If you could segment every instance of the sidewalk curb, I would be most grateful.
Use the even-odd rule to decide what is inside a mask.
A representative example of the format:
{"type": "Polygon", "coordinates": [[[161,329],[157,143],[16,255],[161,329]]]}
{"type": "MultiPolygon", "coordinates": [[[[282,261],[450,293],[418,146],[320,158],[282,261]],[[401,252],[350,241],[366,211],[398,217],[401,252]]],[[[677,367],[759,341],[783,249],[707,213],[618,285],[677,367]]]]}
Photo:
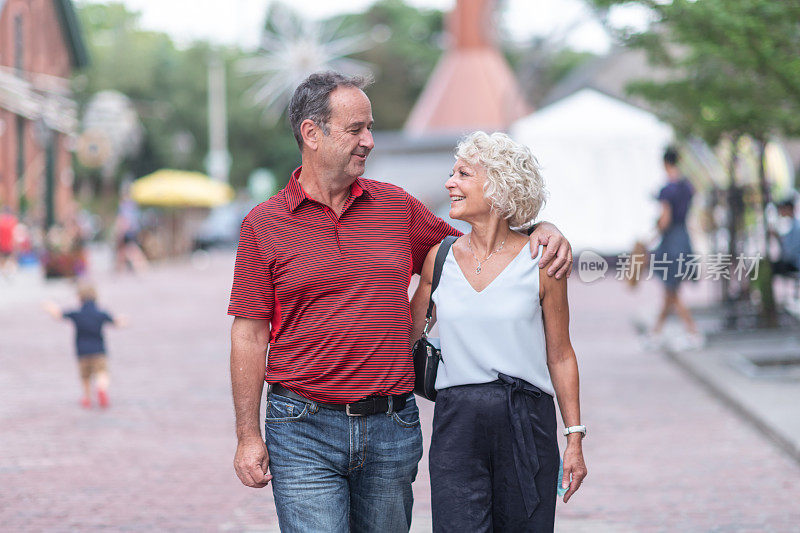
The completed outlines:
{"type": "Polygon", "coordinates": [[[746,406],[713,382],[694,367],[682,359],[673,350],[661,350],[661,353],[674,363],[724,405],[747,422],[751,424],[778,448],[800,465],[800,448],[791,441],[776,431],[768,424],[762,421],[760,417],[746,406]]]}

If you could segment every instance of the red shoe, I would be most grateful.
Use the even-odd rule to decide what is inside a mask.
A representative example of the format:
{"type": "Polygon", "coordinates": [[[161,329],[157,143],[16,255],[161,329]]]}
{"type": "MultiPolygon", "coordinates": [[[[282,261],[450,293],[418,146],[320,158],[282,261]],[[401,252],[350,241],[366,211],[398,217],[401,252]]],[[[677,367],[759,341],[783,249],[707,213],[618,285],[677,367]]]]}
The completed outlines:
{"type": "Polygon", "coordinates": [[[102,390],[98,390],[97,394],[98,396],[98,400],[100,407],[105,408],[109,407],[109,401],[108,396],[106,391],[102,390]]]}
{"type": "Polygon", "coordinates": [[[80,400],[80,404],[83,408],[87,409],[91,408],[91,401],[89,397],[84,397],[80,400]]]}

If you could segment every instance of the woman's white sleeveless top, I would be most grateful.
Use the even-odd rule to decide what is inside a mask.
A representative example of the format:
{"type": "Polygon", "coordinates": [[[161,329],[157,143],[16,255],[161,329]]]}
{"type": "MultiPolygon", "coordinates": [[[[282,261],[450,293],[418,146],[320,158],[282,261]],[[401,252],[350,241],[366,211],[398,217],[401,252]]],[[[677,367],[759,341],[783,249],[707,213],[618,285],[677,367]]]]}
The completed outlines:
{"type": "Polygon", "coordinates": [[[530,245],[526,245],[505,269],[480,293],[474,290],[457,264],[452,249],[448,252],[437,289],[433,293],[443,358],[438,368],[436,390],[458,385],[487,383],[497,379],[499,373],[523,379],[554,397],[554,391],[547,365],[546,345],[539,294],[539,264],[543,251],[541,244],[535,259],[530,258],[530,245]]]}

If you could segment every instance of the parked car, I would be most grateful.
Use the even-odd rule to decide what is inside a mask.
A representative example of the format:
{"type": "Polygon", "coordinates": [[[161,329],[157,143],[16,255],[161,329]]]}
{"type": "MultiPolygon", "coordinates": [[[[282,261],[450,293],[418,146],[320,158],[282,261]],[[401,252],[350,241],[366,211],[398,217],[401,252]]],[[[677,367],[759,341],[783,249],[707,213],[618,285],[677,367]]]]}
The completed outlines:
{"type": "Polygon", "coordinates": [[[206,250],[216,247],[232,247],[238,244],[239,232],[242,221],[253,206],[253,202],[237,200],[228,204],[211,209],[207,217],[201,224],[193,239],[193,250],[206,250]]]}

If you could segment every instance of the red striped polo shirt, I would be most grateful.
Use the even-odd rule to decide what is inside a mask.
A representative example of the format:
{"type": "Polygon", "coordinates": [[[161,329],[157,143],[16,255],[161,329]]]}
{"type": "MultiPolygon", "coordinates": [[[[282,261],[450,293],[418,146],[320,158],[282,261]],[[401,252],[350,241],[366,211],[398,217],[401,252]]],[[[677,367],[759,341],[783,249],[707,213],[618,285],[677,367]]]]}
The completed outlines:
{"type": "Polygon", "coordinates": [[[414,373],[409,344],[411,322],[408,290],[411,274],[420,272],[428,250],[448,235],[458,235],[457,231],[430,212],[424,205],[397,186],[359,177],[351,186],[350,195],[339,218],[332,209],[307,197],[297,180],[301,169],[296,169],[285,189],[254,208],[242,222],[228,315],[271,321],[270,345],[265,378],[268,383],[280,383],[285,387],[312,400],[329,403],[347,403],[372,395],[402,394],[413,390],[414,373]]]}

